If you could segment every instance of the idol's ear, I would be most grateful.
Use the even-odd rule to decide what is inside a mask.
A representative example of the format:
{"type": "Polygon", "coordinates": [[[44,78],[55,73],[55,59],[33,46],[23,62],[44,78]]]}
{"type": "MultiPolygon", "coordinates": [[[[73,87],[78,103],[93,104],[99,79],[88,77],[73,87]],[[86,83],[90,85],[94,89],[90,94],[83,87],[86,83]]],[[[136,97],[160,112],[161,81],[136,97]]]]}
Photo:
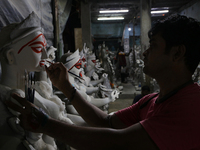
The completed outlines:
{"type": "Polygon", "coordinates": [[[6,51],[6,56],[9,64],[13,64],[14,62],[14,58],[13,49],[10,49],[6,51]]]}

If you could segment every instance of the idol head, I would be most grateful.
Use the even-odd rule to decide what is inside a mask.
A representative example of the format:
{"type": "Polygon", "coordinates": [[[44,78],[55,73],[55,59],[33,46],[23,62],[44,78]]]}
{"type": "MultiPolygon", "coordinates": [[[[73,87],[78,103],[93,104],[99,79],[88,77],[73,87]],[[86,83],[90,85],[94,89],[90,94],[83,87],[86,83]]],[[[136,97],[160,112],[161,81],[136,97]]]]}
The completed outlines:
{"type": "Polygon", "coordinates": [[[67,68],[69,73],[73,76],[77,78],[83,79],[82,78],[82,72],[83,70],[81,66],[82,66],[80,57],[79,52],[79,50],[77,50],[73,53],[69,52],[70,53],[66,53],[60,58],[60,62],[62,62],[66,68],[67,68]]]}
{"type": "Polygon", "coordinates": [[[96,63],[96,57],[94,53],[90,54],[88,54],[87,57],[87,66],[95,67],[96,63]]]}
{"type": "Polygon", "coordinates": [[[81,50],[79,53],[82,65],[82,68],[86,68],[87,63],[87,59],[86,56],[84,52],[84,50],[81,50]]]}
{"type": "Polygon", "coordinates": [[[3,27],[0,33],[0,58],[3,63],[7,63],[7,64],[15,66],[20,70],[35,71],[39,71],[43,70],[43,66],[40,63],[42,59],[46,59],[47,58],[46,49],[47,43],[42,31],[41,27],[37,26],[37,23],[39,19],[35,13],[31,13],[23,22],[11,24],[5,27],[3,27]]]}
{"type": "Polygon", "coordinates": [[[85,42],[83,48],[79,53],[82,63],[82,68],[86,68],[87,64],[87,54],[89,53],[89,49],[90,48],[86,47],[86,43],[85,42]]]}

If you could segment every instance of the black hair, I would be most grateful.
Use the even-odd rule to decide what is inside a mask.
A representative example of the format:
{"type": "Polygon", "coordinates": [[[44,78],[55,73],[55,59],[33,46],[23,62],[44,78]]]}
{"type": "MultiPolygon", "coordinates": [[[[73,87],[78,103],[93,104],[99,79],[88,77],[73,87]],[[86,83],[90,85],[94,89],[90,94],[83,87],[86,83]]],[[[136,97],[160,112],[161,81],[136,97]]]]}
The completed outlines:
{"type": "Polygon", "coordinates": [[[163,20],[159,20],[155,22],[148,34],[150,40],[152,36],[158,33],[161,33],[161,35],[164,39],[166,42],[166,53],[169,53],[170,50],[173,46],[184,45],[186,49],[185,58],[185,62],[190,72],[193,73],[198,65],[200,60],[200,24],[197,20],[181,15],[176,14],[170,16],[163,20]]]}

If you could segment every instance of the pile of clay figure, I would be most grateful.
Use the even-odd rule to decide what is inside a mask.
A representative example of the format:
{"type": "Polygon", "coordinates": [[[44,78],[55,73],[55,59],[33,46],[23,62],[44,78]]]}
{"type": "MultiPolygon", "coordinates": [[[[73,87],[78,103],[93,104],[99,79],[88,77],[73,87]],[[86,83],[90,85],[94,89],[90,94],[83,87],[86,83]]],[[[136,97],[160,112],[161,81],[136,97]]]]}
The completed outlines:
{"type": "MultiPolygon", "coordinates": [[[[9,100],[18,103],[11,97],[11,93],[15,92],[31,101],[37,106],[41,108],[51,117],[72,124],[79,126],[87,126],[87,124],[79,115],[73,106],[69,102],[67,98],[58,90],[53,87],[45,71],[45,65],[50,66],[55,60],[55,54],[56,48],[49,46],[43,34],[43,31],[39,25],[38,17],[35,13],[31,13],[23,22],[11,24],[3,28],[0,32],[1,39],[0,44],[1,79],[0,86],[0,118],[1,116],[0,129],[1,133],[0,138],[0,149],[11,150],[55,150],[59,149],[58,146],[57,141],[51,137],[40,133],[33,133],[26,131],[20,126],[19,114],[12,110],[7,108],[3,102],[9,100]]],[[[108,74],[104,73],[104,68],[101,67],[101,63],[96,58],[94,54],[84,45],[81,51],[77,50],[74,52],[69,52],[63,55],[58,61],[62,62],[68,70],[69,78],[71,83],[77,90],[87,101],[105,111],[108,112],[108,105],[110,102],[114,102],[119,95],[119,89],[113,88],[108,76],[108,74]]]]}

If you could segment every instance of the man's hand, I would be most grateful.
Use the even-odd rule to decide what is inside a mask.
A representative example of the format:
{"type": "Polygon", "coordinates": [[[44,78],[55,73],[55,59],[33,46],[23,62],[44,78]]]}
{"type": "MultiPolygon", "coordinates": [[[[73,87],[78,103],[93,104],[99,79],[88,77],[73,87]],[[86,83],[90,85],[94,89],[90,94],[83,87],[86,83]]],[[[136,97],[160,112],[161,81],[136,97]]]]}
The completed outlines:
{"type": "Polygon", "coordinates": [[[36,106],[28,101],[24,98],[23,98],[16,94],[12,94],[12,96],[15,100],[21,104],[21,106],[14,103],[10,101],[5,101],[5,104],[12,109],[20,113],[19,117],[20,121],[20,125],[26,130],[28,130],[34,132],[42,133],[42,131],[48,121],[49,117],[40,107],[40,109],[36,106]]]}
{"type": "Polygon", "coordinates": [[[70,90],[72,86],[69,81],[68,76],[68,72],[66,67],[61,63],[54,63],[53,65],[52,63],[50,67],[45,66],[45,67],[47,74],[49,77],[53,85],[57,88],[62,91],[69,87],[70,90]]]}

